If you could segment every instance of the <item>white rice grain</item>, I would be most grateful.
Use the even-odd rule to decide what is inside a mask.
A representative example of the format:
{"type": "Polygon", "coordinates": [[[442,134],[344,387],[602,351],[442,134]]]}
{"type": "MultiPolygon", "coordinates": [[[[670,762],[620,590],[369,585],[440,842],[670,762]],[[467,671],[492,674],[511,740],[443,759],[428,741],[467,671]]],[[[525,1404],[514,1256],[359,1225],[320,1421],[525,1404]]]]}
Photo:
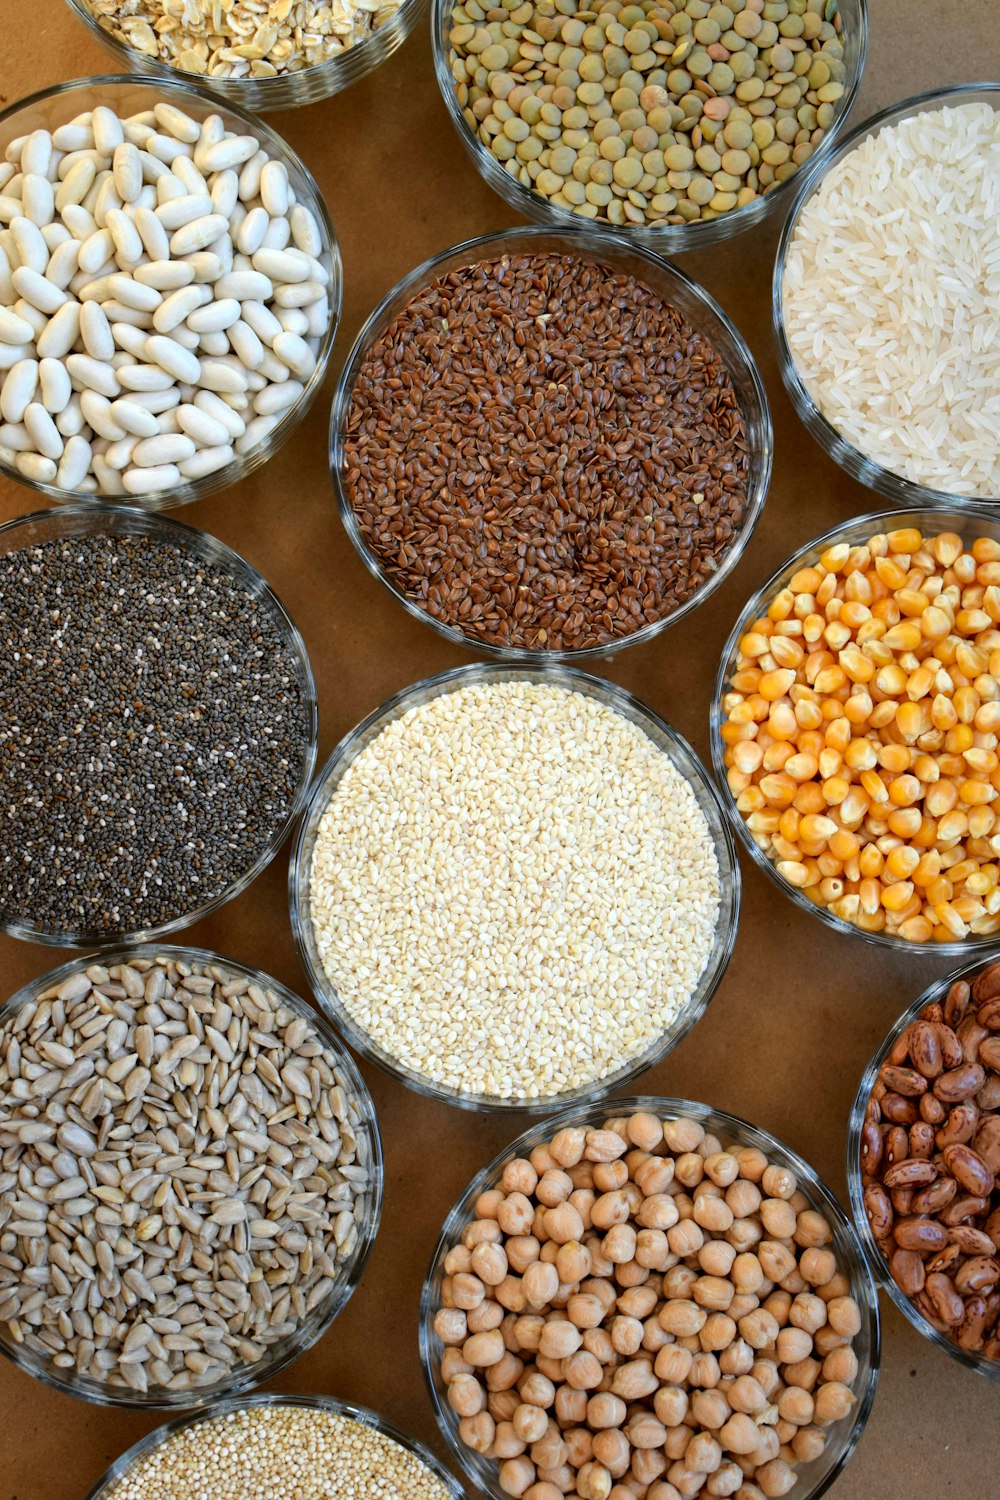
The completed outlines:
{"type": "Polygon", "coordinates": [[[984,101],[919,113],[868,137],[830,171],[804,206],[789,245],[783,280],[784,327],[792,358],[806,389],[824,416],[846,439],[885,468],[913,482],[967,498],[994,499],[1000,496],[1000,113],[984,101]]]}

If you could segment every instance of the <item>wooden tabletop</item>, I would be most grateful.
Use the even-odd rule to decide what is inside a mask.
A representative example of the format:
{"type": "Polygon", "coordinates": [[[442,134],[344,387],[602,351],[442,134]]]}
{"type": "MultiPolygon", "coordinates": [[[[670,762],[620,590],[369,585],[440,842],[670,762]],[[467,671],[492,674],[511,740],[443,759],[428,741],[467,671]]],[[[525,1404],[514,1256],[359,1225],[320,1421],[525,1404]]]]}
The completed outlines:
{"type": "MultiPolygon", "coordinates": [[[[271,120],[309,165],[327,198],[344,258],[344,314],[327,386],[291,443],[247,483],[182,511],[182,518],[219,536],[262,571],[292,613],[310,650],[319,690],[321,760],[354,724],[394,691],[430,673],[474,659],[408,616],[362,567],[337,518],[326,462],[326,431],[333,381],[360,324],[378,299],[419,261],[471,235],[511,225],[515,216],[479,179],[455,136],[434,82],[427,23],[373,76],[333,99],[271,120]]],[[[929,981],[952,966],[933,954],[899,957],[833,933],[797,909],[744,858],[744,901],[735,955],[707,1015],[674,1053],[638,1081],[637,1089],[706,1101],[772,1130],[813,1163],[846,1205],[845,1140],[850,1107],[863,1067],[892,1021],[929,981]]],[[[278,1391],[333,1394],[370,1405],[447,1457],[424,1386],[417,1351],[417,1307],[424,1272],[442,1219],[475,1170],[524,1129],[527,1119],[476,1116],[423,1100],[366,1065],[381,1124],[387,1164],[385,1210],[374,1254],[352,1301],[323,1339],[273,1383],[278,1391]]],[[[790,552],[830,526],[882,504],[828,460],[796,419],[779,380],[771,328],[771,273],[779,225],[775,223],[681,259],[682,269],[704,283],[738,324],[760,366],[775,419],[776,457],[772,488],[758,531],[733,575],[706,605],[653,641],[594,668],[634,692],[681,731],[707,761],[709,698],[719,653],[742,602],[790,552]]],[[[1000,1492],[995,1472],[1000,1388],[967,1372],[923,1340],[883,1297],[883,1369],[874,1411],[857,1453],[832,1490],[838,1500],[979,1500],[1000,1492]]],[[[94,1407],[54,1392],[0,1360],[0,1500],[79,1500],[115,1457],[158,1424],[158,1417],[94,1407]]],[[[1000,74],[1000,31],[995,0],[872,0],[869,64],[854,120],[921,90],[1000,74]]],[[[4,0],[0,105],[59,81],[112,70],[111,61],[60,0],[4,0]]],[[[177,938],[256,965],[307,994],[288,919],[286,849],[243,896],[177,938]]],[[[68,956],[0,937],[0,998],[68,956]]],[[[39,508],[30,490],[0,479],[0,521],[39,508]]]]}

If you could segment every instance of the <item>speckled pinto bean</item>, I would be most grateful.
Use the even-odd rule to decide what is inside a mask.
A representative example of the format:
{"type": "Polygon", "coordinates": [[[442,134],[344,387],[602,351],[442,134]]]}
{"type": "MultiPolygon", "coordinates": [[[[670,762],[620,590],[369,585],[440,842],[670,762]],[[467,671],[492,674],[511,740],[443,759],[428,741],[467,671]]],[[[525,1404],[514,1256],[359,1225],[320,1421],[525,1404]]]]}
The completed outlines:
{"type": "Polygon", "coordinates": [[[931,1002],[899,1033],[880,1070],[867,1107],[860,1148],[864,1209],[871,1232],[895,1281],[933,1327],[969,1351],[1000,1360],[1000,1103],[1000,963],[991,963],[967,980],[955,981],[939,1002],[931,1002]],[[909,1103],[918,1101],[919,1119],[907,1127],[897,1123],[898,1102],[910,1089],[909,1103]]]}
{"type": "MultiPolygon", "coordinates": [[[[665,1120],[645,1113],[608,1120],[602,1129],[565,1128],[531,1153],[531,1171],[514,1156],[498,1175],[499,1186],[476,1197],[475,1218],[446,1256],[433,1323],[440,1374],[462,1443],[495,1463],[500,1490],[526,1500],[677,1500],[704,1496],[779,1497],[795,1486],[796,1466],[821,1454],[829,1426],[850,1415],[860,1365],[852,1347],[863,1319],[833,1250],[831,1225],[799,1189],[794,1173],[754,1151],[729,1150],[693,1118],[665,1120]],[[493,1270],[502,1256],[513,1269],[500,1285],[464,1266],[472,1242],[478,1258],[487,1244],[493,1270]],[[492,1305],[502,1315],[492,1332],[471,1334],[473,1318],[492,1305]],[[474,1312],[463,1311],[471,1280],[478,1302],[474,1312]],[[593,1198],[586,1216],[574,1205],[584,1192],[593,1198]],[[501,1361],[508,1365],[502,1383],[494,1377],[501,1361]],[[508,1311],[518,1300],[531,1314],[508,1311]]],[[[941,1268],[928,1293],[966,1328],[965,1286],[987,1306],[990,1255],[977,1243],[961,1287],[941,1268]]],[[[952,1248],[946,1231],[930,1223],[943,1248],[952,1248]]],[[[924,1262],[912,1255],[924,1291],[924,1262]]]]}

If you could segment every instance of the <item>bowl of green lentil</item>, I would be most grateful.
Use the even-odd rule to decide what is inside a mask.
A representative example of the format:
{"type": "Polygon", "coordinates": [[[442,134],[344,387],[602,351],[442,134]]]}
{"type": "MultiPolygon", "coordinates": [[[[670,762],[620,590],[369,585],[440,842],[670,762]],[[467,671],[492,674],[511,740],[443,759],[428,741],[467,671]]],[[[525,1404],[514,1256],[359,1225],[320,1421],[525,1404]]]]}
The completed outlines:
{"type": "Polygon", "coordinates": [[[539,1113],[604,1097],[662,1060],[702,1018],[726,970],[737,935],[741,884],[734,844],[711,780],[686,741],[654,713],[616,685],[566,667],[474,664],[430,677],[396,694],[345,736],[318,777],[299,830],[288,876],[292,926],[315,1000],[357,1052],[418,1093],[465,1110],[539,1113]]]}
{"type": "Polygon", "coordinates": [[[283,984],[255,968],[192,946],[136,945],[78,957],[28,984],[0,1005],[0,1212],[5,1252],[0,1272],[0,1353],[38,1381],[91,1404],[149,1410],[200,1408],[270,1379],[314,1345],[348,1303],[362,1276],[379,1227],[385,1176],[375,1105],[355,1064],[327,1020],[283,984]]]}
{"type": "Polygon", "coordinates": [[[0,527],[0,726],[3,843],[0,849],[0,930],[42,944],[81,947],[162,937],[207,916],[245,889],[276,855],[304,801],[316,759],[318,716],[314,680],[304,642],[280,600],[254,567],[220,541],[182,522],[134,508],[68,506],[19,518],[0,527]]]}
{"type": "Polygon", "coordinates": [[[825,158],[832,149],[860,85],[867,49],[867,0],[648,0],[624,6],[617,0],[590,7],[573,0],[509,0],[505,22],[476,0],[432,0],[432,41],[437,81],[452,121],[481,176],[520,214],[553,227],[587,221],[610,224],[667,255],[711,244],[758,224],[787,199],[790,182],[805,161],[825,158]]]}
{"type": "Polygon", "coordinates": [[[377,1412],[328,1396],[267,1394],[222,1401],[195,1416],[182,1417],[153,1431],[117,1459],[89,1492],[85,1500],[160,1500],[168,1492],[172,1500],[203,1500],[203,1496],[287,1494],[292,1483],[297,1500],[327,1500],[328,1495],[373,1495],[391,1493],[393,1500],[462,1500],[463,1489],[425,1445],[406,1435],[377,1412]]]}
{"type": "Polygon", "coordinates": [[[730,576],[750,540],[767,496],[774,439],[766,393],[751,354],[734,323],[702,287],[650,250],[582,225],[576,231],[525,226],[467,240],[417,267],[383,298],[357,336],[335,390],[330,423],[330,468],[341,520],[366,567],[406,610],[451,642],[505,661],[582,660],[644,642],[688,615],[730,576]]]}

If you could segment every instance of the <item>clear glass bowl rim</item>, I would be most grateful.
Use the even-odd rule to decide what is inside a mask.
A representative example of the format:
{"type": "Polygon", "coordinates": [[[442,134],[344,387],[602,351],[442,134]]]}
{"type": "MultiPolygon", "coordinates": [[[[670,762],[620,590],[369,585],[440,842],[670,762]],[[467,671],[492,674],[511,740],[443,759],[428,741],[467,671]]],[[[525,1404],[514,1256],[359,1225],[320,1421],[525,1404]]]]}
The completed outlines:
{"type": "MultiPolygon", "coordinates": [[[[653,226],[614,226],[605,221],[589,220],[550,202],[512,178],[470,130],[459,104],[448,56],[447,33],[455,0],[431,0],[431,39],[435,77],[452,123],[482,179],[511,207],[528,218],[575,232],[578,225],[633,243],[641,243],[668,256],[711,246],[759,224],[788,202],[790,185],[798,180],[798,172],[751,203],[710,220],[699,220],[690,224],[653,226]]],[[[860,88],[866,62],[869,30],[868,0],[841,0],[844,9],[853,7],[856,32],[856,60],[853,76],[848,79],[838,114],[809,162],[825,158],[836,142],[860,88]]]]}
{"type": "Polygon", "coordinates": [[[954,530],[967,535],[980,530],[1000,540],[1000,517],[951,506],[926,505],[871,512],[837,524],[793,552],[753,594],[741,611],[724,645],[712,692],[710,716],[710,740],[713,771],[723,805],[745,851],[792,902],[836,931],[872,944],[901,952],[946,957],[968,954],[997,945],[1000,940],[996,934],[945,943],[914,944],[882,932],[867,932],[812,902],[777,873],[774,864],[754,842],[728,786],[721,739],[722,703],[735,663],[739,643],[751,620],[759,616],[787,578],[836,542],[846,540],[855,546],[875,534],[914,525],[925,531],[934,526],[939,530],[954,530]]]}
{"type": "MultiPolygon", "coordinates": [[[[329,426],[329,467],[341,522],[367,570],[410,615],[453,644],[497,660],[512,662],[581,661],[608,657],[632,646],[644,644],[701,605],[734,571],[752,537],[767,498],[773,463],[774,439],[770,409],[761,373],[738,327],[709,292],[678,267],[644,245],[587,229],[531,224],[485,233],[446,248],[413,269],[386,293],[363,324],[347,356],[335,388],[329,426]],[[634,256],[696,303],[710,327],[698,326],[686,312],[684,316],[716,350],[730,375],[747,431],[750,466],[743,523],[718,568],[680,607],[631,634],[599,645],[558,651],[501,646],[475,638],[435,618],[408,597],[390,577],[362,533],[342,479],[346,426],[358,371],[371,346],[388,325],[392,308],[432,281],[449,261],[471,264],[491,253],[530,254],[537,243],[540,253],[558,253],[592,261],[634,256]]],[[[656,291],[667,302],[669,295],[656,291]]]]}
{"type": "Polygon", "coordinates": [[[789,1500],[819,1500],[843,1470],[858,1445],[874,1401],[880,1366],[880,1321],[876,1286],[853,1223],[829,1188],[807,1162],[775,1135],[723,1110],[697,1102],[666,1096],[642,1095],[591,1101],[586,1107],[574,1106],[530,1127],[496,1155],[472,1180],[448,1213],[429,1263],[421,1296],[419,1330],[421,1362],[438,1423],[453,1454],[471,1481],[496,1500],[507,1500],[489,1471],[491,1463],[464,1446],[458,1436],[458,1419],[442,1398],[435,1366],[440,1346],[433,1329],[437,1272],[448,1250],[456,1243],[477,1195],[494,1185],[503,1167],[512,1157],[527,1156],[534,1147],[553,1137],[558,1130],[574,1125],[591,1126],[638,1111],[649,1112],[662,1118],[691,1117],[727,1142],[758,1147],[773,1160],[790,1167],[813,1205],[819,1207],[839,1232],[849,1252],[848,1263],[841,1268],[850,1276],[854,1298],[859,1302],[869,1345],[867,1367],[861,1363],[856,1384],[857,1404],[843,1447],[828,1474],[809,1492],[794,1492],[789,1500]]]}
{"type": "Polygon", "coordinates": [[[567,1107],[581,1108],[629,1082],[661,1061],[701,1019],[723,978],[736,941],[741,897],[741,875],[733,838],[710,775],[684,737],[632,695],[614,683],[562,665],[472,663],[429,676],[393,694],[340,740],[313,784],[294,843],[289,870],[289,904],[294,937],[315,1001],[360,1055],[415,1092],[466,1110],[499,1113],[543,1114],[567,1107]],[[528,679],[590,693],[644,730],[661,749],[665,738],[672,763],[690,782],[713,836],[720,877],[720,913],[714,944],[699,982],[699,992],[651,1047],[615,1073],[572,1092],[535,1099],[506,1099],[460,1092],[417,1073],[384,1051],[354,1020],[337,996],[312,948],[309,886],[312,824],[317,823],[342,775],[362,748],[409,707],[469,684],[528,679]],[[708,805],[718,822],[713,830],[708,805]]]}
{"type": "Polygon", "coordinates": [[[310,1313],[274,1356],[200,1391],[143,1393],[101,1385],[72,1371],[64,1375],[0,1335],[0,1353],[39,1382],[92,1405],[143,1410],[201,1409],[228,1394],[251,1389],[280,1372],[318,1341],[350,1300],[364,1272],[379,1229],[384,1195],[384,1158],[374,1101],[358,1068],[326,1016],[272,976],[252,966],[203,948],[142,942],[81,955],[29,981],[0,1005],[0,1025],[12,1012],[71,975],[96,963],[107,967],[137,959],[165,958],[174,961],[219,967],[274,992],[287,1007],[310,1023],[341,1067],[361,1107],[362,1125],[369,1142],[372,1168],[371,1213],[321,1315],[310,1313]]]}
{"type": "Polygon", "coordinates": [[[186,522],[139,507],[119,505],[101,507],[64,505],[55,509],[27,513],[0,525],[0,555],[20,549],[4,547],[14,532],[25,531],[24,548],[33,544],[31,532],[40,527],[46,540],[64,536],[116,533],[148,535],[176,545],[183,551],[224,567],[268,608],[297,665],[298,683],[308,724],[299,786],[285,819],[276,829],[254,863],[236,880],[203,906],[151,928],[115,933],[82,929],[49,932],[32,923],[0,920],[0,930],[12,936],[52,947],[99,947],[157,940],[196,923],[242,893],[274,858],[289,833],[307,797],[317,757],[318,735],[318,708],[315,682],[305,643],[289,613],[263,576],[243,557],[214,536],[186,522]]]}
{"type": "Polygon", "coordinates": [[[137,1442],[116,1459],[86,1495],[85,1500],[111,1500],[115,1487],[126,1478],[133,1466],[185,1429],[224,1417],[234,1412],[251,1408],[281,1406],[306,1408],[352,1419],[381,1433],[421,1460],[433,1473],[455,1500],[463,1500],[463,1493],[454,1477],[422,1442],[403,1433],[379,1413],[351,1402],[330,1396],[259,1393],[221,1400],[203,1409],[164,1424],[137,1442]]]}
{"type": "Polygon", "coordinates": [[[370,73],[397,50],[418,20],[426,0],[405,0],[396,14],[353,46],[320,63],[287,73],[264,78],[216,78],[186,72],[159,58],[152,58],[123,43],[103,28],[80,0],[64,0],[77,17],[106,49],[116,56],[128,72],[145,75],[150,79],[203,80],[202,85],[224,102],[237,101],[245,94],[251,107],[261,110],[281,110],[315,102],[333,95],[370,73]]]}
{"type": "Polygon", "coordinates": [[[991,958],[987,953],[971,965],[967,963],[932,981],[891,1027],[864,1070],[851,1110],[846,1155],[846,1169],[851,1209],[858,1235],[877,1285],[887,1293],[897,1308],[920,1334],[943,1350],[965,1368],[994,1381],[1000,1382],[1000,1361],[986,1359],[982,1354],[964,1349],[934,1328],[895,1282],[873,1236],[864,1206],[862,1174],[860,1162],[861,1138],[869,1098],[880,1069],[898,1038],[928,1005],[942,999],[956,981],[973,977],[991,958]]]}
{"type": "Polygon", "coordinates": [[[1000,109],[1000,82],[980,81],[943,87],[916,94],[880,110],[851,128],[829,155],[816,154],[792,180],[797,190],[790,204],[777,249],[772,282],[772,320],[781,378],[799,418],[819,445],[852,477],[897,505],[911,508],[927,505],[967,507],[971,512],[1000,505],[1000,495],[991,499],[963,496],[916,483],[890,470],[858,448],[827,419],[807,389],[786,339],[783,311],[783,281],[788,252],[802,209],[826,175],[866,138],[907,117],[934,106],[944,106],[996,94],[1000,109]]]}
{"type": "Polygon", "coordinates": [[[254,113],[193,83],[146,74],[127,73],[94,75],[64,81],[22,97],[0,110],[0,135],[23,110],[36,108],[45,102],[83,90],[150,90],[183,107],[184,97],[206,112],[232,115],[267,148],[270,155],[292,169],[305,184],[311,197],[306,205],[313,211],[325,242],[325,253],[330,263],[330,325],[319,346],[314,371],[305,384],[304,392],[278,423],[253,449],[235,458],[221,470],[148,497],[113,497],[76,490],[62,490],[53,484],[31,480],[0,458],[0,474],[62,506],[85,506],[98,512],[120,507],[156,512],[178,508],[234,485],[267,462],[305,418],[324,381],[340,323],[343,295],[343,271],[337,236],[323,195],[307,166],[275,130],[254,113]]]}

